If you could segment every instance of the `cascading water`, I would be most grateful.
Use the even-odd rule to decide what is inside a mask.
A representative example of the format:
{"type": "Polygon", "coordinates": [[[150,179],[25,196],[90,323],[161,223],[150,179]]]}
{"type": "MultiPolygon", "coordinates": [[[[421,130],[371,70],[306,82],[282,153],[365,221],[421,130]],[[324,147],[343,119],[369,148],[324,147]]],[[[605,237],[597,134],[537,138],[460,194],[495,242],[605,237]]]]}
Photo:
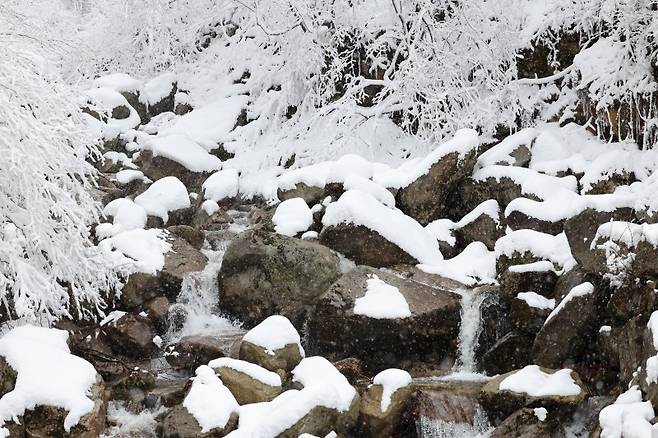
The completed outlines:
{"type": "Polygon", "coordinates": [[[485,298],[485,294],[479,292],[479,289],[460,289],[457,291],[461,296],[461,321],[458,342],[458,353],[453,370],[453,374],[464,376],[480,376],[477,372],[476,349],[478,345],[478,340],[482,330],[481,306],[485,298]]]}

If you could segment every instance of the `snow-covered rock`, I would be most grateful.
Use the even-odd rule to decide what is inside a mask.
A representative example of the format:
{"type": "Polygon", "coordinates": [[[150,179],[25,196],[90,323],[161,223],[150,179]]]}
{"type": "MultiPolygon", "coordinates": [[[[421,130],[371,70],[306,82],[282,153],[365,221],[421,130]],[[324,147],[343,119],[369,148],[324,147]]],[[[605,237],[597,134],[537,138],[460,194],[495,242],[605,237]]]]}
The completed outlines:
{"type": "Polygon", "coordinates": [[[134,202],[145,210],[148,215],[159,217],[166,224],[169,219],[169,212],[187,208],[191,205],[188,192],[184,184],[177,178],[173,176],[169,176],[161,179],[155,182],[143,193],[136,197],[134,202]]]}
{"type": "Polygon", "coordinates": [[[340,277],[318,301],[308,320],[308,338],[313,351],[333,359],[356,357],[374,369],[399,366],[409,360],[429,361],[449,353],[451,341],[457,336],[460,317],[460,303],[458,295],[443,289],[430,287],[414,281],[406,280],[392,274],[369,267],[360,266],[340,277]],[[396,298],[385,300],[380,298],[374,304],[368,298],[374,288],[386,288],[383,294],[389,294],[396,298]]]}
{"type": "Polygon", "coordinates": [[[303,198],[293,198],[284,201],[278,205],[272,219],[275,231],[280,234],[291,237],[308,230],[313,223],[313,213],[306,203],[303,198]]]}
{"type": "Polygon", "coordinates": [[[240,405],[252,403],[268,402],[278,396],[282,391],[282,381],[279,375],[260,366],[246,361],[229,358],[219,358],[213,360],[208,364],[219,377],[223,383],[233,394],[240,405]]]}

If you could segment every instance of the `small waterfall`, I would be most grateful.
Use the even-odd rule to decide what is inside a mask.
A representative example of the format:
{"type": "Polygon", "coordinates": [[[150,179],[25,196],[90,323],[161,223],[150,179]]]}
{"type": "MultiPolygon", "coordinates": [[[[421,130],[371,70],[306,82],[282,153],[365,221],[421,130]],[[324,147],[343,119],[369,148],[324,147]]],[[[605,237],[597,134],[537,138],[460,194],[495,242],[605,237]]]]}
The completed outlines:
{"type": "Polygon", "coordinates": [[[482,331],[481,306],[485,298],[485,294],[481,293],[476,289],[461,289],[457,291],[461,296],[461,319],[460,330],[458,340],[458,355],[453,368],[453,373],[460,375],[473,375],[477,374],[477,363],[475,355],[479,337],[482,331]]]}
{"type": "Polygon", "coordinates": [[[418,427],[418,435],[422,438],[485,438],[491,429],[491,426],[486,415],[481,408],[478,408],[475,415],[472,423],[458,423],[442,421],[425,417],[421,417],[418,427]]]}
{"type": "Polygon", "coordinates": [[[208,263],[203,271],[190,274],[184,279],[178,299],[172,306],[170,310],[170,316],[173,320],[166,338],[168,343],[174,342],[185,336],[196,335],[231,335],[240,333],[243,331],[229,319],[220,315],[218,289],[218,275],[226,249],[231,240],[216,241],[211,245],[206,241],[202,250],[208,259],[208,263]]]}

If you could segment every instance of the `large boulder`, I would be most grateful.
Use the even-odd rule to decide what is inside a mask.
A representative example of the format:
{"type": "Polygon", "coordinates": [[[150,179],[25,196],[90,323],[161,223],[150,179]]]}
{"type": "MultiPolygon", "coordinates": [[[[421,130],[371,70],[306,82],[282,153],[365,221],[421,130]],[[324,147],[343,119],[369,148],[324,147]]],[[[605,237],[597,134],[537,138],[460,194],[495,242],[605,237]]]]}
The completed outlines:
{"type": "Polygon", "coordinates": [[[200,193],[202,190],[202,186],[206,179],[211,176],[212,171],[194,171],[189,169],[182,164],[172,159],[162,155],[155,155],[152,150],[145,149],[140,152],[139,161],[140,168],[147,177],[154,181],[170,176],[174,176],[180,180],[187,188],[191,192],[200,193]]]}
{"type": "Polygon", "coordinates": [[[528,365],[530,361],[533,342],[533,337],[529,334],[514,330],[502,337],[482,355],[481,365],[485,372],[490,375],[502,374],[528,365]]]}
{"type": "Polygon", "coordinates": [[[450,290],[431,287],[418,282],[403,279],[395,275],[369,267],[360,266],[341,277],[317,303],[308,321],[308,335],[311,348],[319,354],[326,355],[335,360],[348,357],[361,358],[369,368],[380,369],[390,367],[402,367],[415,361],[438,362],[454,351],[452,345],[459,331],[460,315],[460,296],[450,290]],[[355,311],[357,300],[365,296],[366,292],[373,289],[372,280],[391,288],[396,288],[408,305],[408,314],[402,317],[386,315],[386,309],[381,313],[369,313],[368,309],[355,311]]]}
{"type": "Polygon", "coordinates": [[[338,256],[325,247],[314,243],[255,229],[240,234],[229,246],[224,257],[219,275],[219,292],[222,309],[231,315],[240,319],[248,326],[253,326],[268,316],[278,314],[288,317],[296,326],[301,327],[308,311],[335,280],[340,276],[338,256]]]}
{"type": "Polygon", "coordinates": [[[277,196],[280,201],[301,197],[308,205],[313,205],[318,203],[324,199],[324,188],[315,186],[308,185],[302,182],[298,182],[291,188],[285,189],[279,188],[277,191],[277,196]]]}
{"type": "Polygon", "coordinates": [[[456,151],[442,156],[430,166],[428,171],[406,186],[399,189],[396,198],[396,205],[404,212],[422,224],[426,225],[436,219],[440,218],[446,209],[446,201],[450,195],[473,170],[476,156],[476,149],[472,149],[464,155],[456,151]]]}
{"type": "Polygon", "coordinates": [[[164,267],[155,275],[140,273],[132,274],[122,290],[121,299],[123,306],[130,309],[140,307],[155,298],[161,296],[166,297],[169,301],[174,302],[180,292],[183,280],[191,272],[203,271],[207,263],[207,257],[181,237],[174,235],[169,235],[169,240],[172,246],[172,250],[165,254],[164,267]]]}
{"type": "Polygon", "coordinates": [[[547,297],[552,297],[554,294],[554,289],[558,277],[551,262],[547,261],[540,261],[533,263],[511,265],[506,269],[499,273],[500,291],[501,296],[508,300],[513,300],[520,293],[531,291],[547,297]]]}
{"type": "Polygon", "coordinates": [[[520,370],[516,370],[493,378],[482,387],[479,398],[490,419],[494,424],[498,424],[504,419],[517,410],[526,407],[543,407],[552,412],[568,413],[573,411],[579,404],[585,400],[587,393],[578,374],[569,369],[553,370],[539,367],[535,365],[530,365],[520,370]]]}
{"type": "Polygon", "coordinates": [[[345,255],[358,264],[363,264],[375,267],[386,267],[398,264],[415,264],[419,262],[397,245],[384,237],[376,231],[362,225],[350,224],[341,224],[333,226],[325,227],[320,234],[319,238],[321,243],[345,255]]]}
{"type": "Polygon", "coordinates": [[[573,288],[559,303],[548,317],[535,337],[532,356],[535,363],[545,367],[560,368],[566,360],[578,361],[579,356],[587,345],[594,342],[598,328],[596,321],[600,313],[598,307],[601,296],[590,282],[585,282],[573,288]]]}

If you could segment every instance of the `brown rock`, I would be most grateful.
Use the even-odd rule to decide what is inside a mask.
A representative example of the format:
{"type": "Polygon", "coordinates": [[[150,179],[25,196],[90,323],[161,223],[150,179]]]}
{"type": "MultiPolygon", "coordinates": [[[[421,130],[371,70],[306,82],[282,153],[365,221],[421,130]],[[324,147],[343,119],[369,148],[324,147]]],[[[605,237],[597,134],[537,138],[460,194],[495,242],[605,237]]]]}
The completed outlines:
{"type": "Polygon", "coordinates": [[[180,405],[171,409],[164,418],[161,428],[161,432],[160,436],[163,438],[220,438],[225,436],[237,426],[237,414],[232,415],[224,428],[215,428],[203,434],[201,427],[191,413],[184,407],[180,405]]]}
{"type": "Polygon", "coordinates": [[[114,352],[136,359],[147,359],[153,357],[157,352],[157,347],[154,343],[155,331],[151,322],[148,318],[131,313],[127,313],[118,319],[108,323],[101,328],[101,336],[107,340],[110,347],[114,352]]]}
{"type": "Polygon", "coordinates": [[[164,354],[166,360],[172,367],[182,369],[193,371],[199,366],[208,364],[211,360],[225,356],[224,352],[227,345],[221,338],[213,336],[204,336],[196,335],[183,338],[174,344],[167,347],[164,354]]]}

